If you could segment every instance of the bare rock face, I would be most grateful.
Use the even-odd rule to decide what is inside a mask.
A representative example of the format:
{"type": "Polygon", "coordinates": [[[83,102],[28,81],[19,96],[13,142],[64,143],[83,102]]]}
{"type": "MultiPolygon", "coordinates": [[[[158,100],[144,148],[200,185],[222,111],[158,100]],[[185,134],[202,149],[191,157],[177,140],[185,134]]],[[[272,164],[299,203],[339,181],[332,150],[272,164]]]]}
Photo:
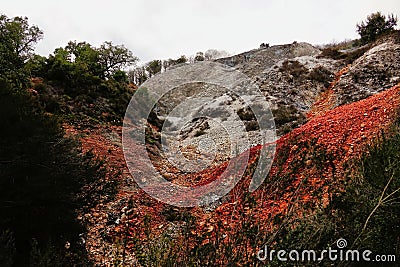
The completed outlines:
{"type": "MultiPolygon", "coordinates": [[[[269,113],[268,119],[271,123],[270,133],[275,125],[277,137],[283,135],[304,124],[307,120],[306,115],[321,96],[329,95],[333,103],[328,108],[354,102],[394,86],[400,82],[400,62],[400,39],[397,32],[392,36],[382,38],[375,43],[359,48],[337,51],[341,57],[327,58],[321,50],[307,43],[296,43],[262,48],[215,61],[227,64],[247,75],[250,79],[250,84],[259,88],[269,102],[273,114],[269,113]]],[[[162,97],[153,110],[148,119],[151,126],[146,129],[146,144],[150,156],[157,164],[158,171],[169,181],[180,182],[186,174],[204,170],[213,166],[218,166],[261,142],[264,136],[259,133],[260,126],[251,109],[241,97],[218,85],[201,82],[194,82],[182,85],[170,91],[162,97]],[[197,97],[208,99],[200,105],[186,105],[184,101],[193,100],[197,97]],[[195,114],[188,119],[185,114],[195,114]]]]}
{"type": "Polygon", "coordinates": [[[333,59],[319,58],[321,50],[307,43],[299,43],[295,42],[291,44],[280,45],[254,50],[234,56],[217,60],[219,62],[235,67],[250,77],[253,81],[261,90],[271,104],[272,110],[275,117],[275,121],[278,134],[283,134],[303,124],[306,120],[305,114],[310,108],[315,101],[316,97],[327,88],[334,77],[334,73],[342,67],[344,63],[333,59]]]}
{"type": "Polygon", "coordinates": [[[261,74],[261,73],[275,65],[278,62],[284,59],[292,59],[297,57],[308,56],[315,56],[319,54],[320,50],[307,43],[299,43],[295,42],[292,44],[278,45],[266,48],[262,48],[253,50],[240,54],[225,58],[219,59],[216,61],[240,69],[244,73],[250,77],[254,77],[261,74]]]}
{"type": "Polygon", "coordinates": [[[396,31],[390,35],[381,38],[374,43],[363,47],[340,51],[342,57],[336,58],[323,57],[321,50],[307,43],[295,43],[257,49],[227,58],[220,59],[216,61],[235,67],[250,77],[261,90],[270,102],[275,119],[278,134],[284,134],[301,125],[306,121],[305,115],[309,110],[320,94],[326,90],[334,79],[337,72],[350,63],[349,71],[342,76],[334,88],[336,97],[336,106],[342,105],[360,100],[396,85],[400,82],[400,32],[396,31]]]}
{"type": "MultiPolygon", "coordinates": [[[[171,91],[158,102],[157,109],[158,118],[163,121],[163,127],[158,128],[163,131],[163,145],[165,145],[167,155],[173,158],[177,156],[170,153],[181,150],[186,157],[198,158],[202,151],[216,159],[215,164],[218,165],[232,157],[233,154],[237,155],[262,142],[264,135],[259,131],[260,127],[254,114],[246,101],[240,97],[224,88],[212,84],[198,83],[185,84],[183,88],[179,88],[171,91]],[[180,104],[187,98],[188,99],[194,95],[197,97],[210,97],[204,102],[199,98],[198,104],[193,107],[180,104]],[[185,116],[190,113],[189,117],[185,116]]],[[[271,113],[269,118],[271,130],[270,134],[273,135],[273,119],[271,113]]],[[[193,165],[190,169],[194,169],[193,165]]]]}
{"type": "MultiPolygon", "coordinates": [[[[322,51],[308,43],[296,43],[264,47],[225,58],[218,59],[215,61],[235,68],[248,76],[254,85],[258,87],[270,103],[278,135],[282,135],[302,125],[307,121],[306,114],[321,94],[328,88],[338,72],[350,63],[348,72],[342,75],[334,87],[336,99],[336,106],[354,102],[394,86],[400,82],[400,41],[398,30],[391,35],[381,38],[376,42],[367,46],[337,52],[343,56],[339,58],[333,58],[322,56],[322,51]]],[[[171,91],[164,102],[160,103],[158,112],[160,119],[164,120],[166,114],[184,99],[193,95],[201,95],[208,96],[207,90],[217,91],[221,90],[210,85],[189,84],[178,90],[171,91]]],[[[206,108],[218,112],[226,106],[233,107],[237,114],[246,115],[246,108],[240,100],[222,90],[220,97],[214,99],[206,108]]],[[[213,125],[207,120],[191,121],[182,132],[181,139],[195,139],[199,136],[213,132],[213,125]]],[[[244,122],[247,133],[256,132],[258,128],[257,122],[252,118],[247,120],[240,117],[244,122]]],[[[224,115],[224,120],[230,121],[234,114],[224,115]]]]}
{"type": "Polygon", "coordinates": [[[396,32],[391,35],[378,41],[363,55],[354,61],[349,70],[341,79],[337,86],[336,90],[338,95],[338,105],[342,105],[360,100],[387,89],[399,83],[400,81],[400,41],[399,32],[396,32]]]}

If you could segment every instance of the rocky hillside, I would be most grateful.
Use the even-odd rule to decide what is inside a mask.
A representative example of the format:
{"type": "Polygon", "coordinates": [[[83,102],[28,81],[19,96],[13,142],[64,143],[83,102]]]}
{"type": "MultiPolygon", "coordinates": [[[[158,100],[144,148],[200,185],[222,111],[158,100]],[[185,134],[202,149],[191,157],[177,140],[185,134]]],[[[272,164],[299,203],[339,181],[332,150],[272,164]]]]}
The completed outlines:
{"type": "Polygon", "coordinates": [[[400,62],[397,60],[400,56],[400,40],[399,33],[397,32],[378,41],[370,46],[368,50],[351,64],[347,73],[343,75],[336,88],[337,94],[337,105],[340,105],[360,100],[400,83],[400,62]]]}
{"type": "MultiPolygon", "coordinates": [[[[92,258],[101,265],[111,266],[110,261],[121,261],[134,266],[155,263],[163,265],[175,260],[184,265],[193,260],[201,259],[211,267],[231,261],[245,265],[255,260],[255,252],[264,244],[275,245],[285,240],[300,223],[300,219],[314,218],[319,224],[310,230],[321,234],[315,245],[328,241],[321,237],[328,233],[330,243],[344,233],[338,229],[333,233],[327,232],[338,220],[330,205],[331,201],[342,194],[358,171],[359,161],[366,151],[382,137],[382,133],[390,137],[392,128],[398,120],[400,97],[398,82],[399,68],[397,60],[399,51],[398,32],[367,46],[340,51],[334,55],[305,43],[298,43],[255,50],[231,57],[218,60],[236,67],[250,76],[253,82],[259,86],[272,103],[278,131],[282,136],[277,140],[277,151],[271,171],[262,187],[254,193],[248,194],[248,184],[261,147],[256,145],[251,149],[246,176],[231,193],[220,201],[206,207],[188,209],[172,207],[154,200],[137,187],[128,174],[126,167],[121,167],[122,153],[121,143],[117,141],[121,128],[96,130],[96,135],[85,131],[84,144],[85,150],[92,150],[103,157],[108,158],[111,165],[123,169],[120,175],[123,188],[113,202],[103,203],[81,218],[90,225],[86,244],[92,258]],[[317,216],[316,211],[328,212],[329,218],[317,216]],[[231,249],[230,244],[237,244],[231,249]]],[[[194,174],[188,174],[172,168],[159,152],[159,127],[153,127],[152,142],[149,146],[149,152],[158,169],[166,179],[182,184],[200,185],[214,181],[225,168],[228,157],[221,157],[209,168],[194,174]]],[[[204,135],[214,133],[213,125],[205,120],[197,120],[187,125],[179,138],[192,142],[204,135]]],[[[217,108],[222,103],[232,105],[237,112],[242,109],[241,103],[227,94],[204,107],[208,109],[217,108]]],[[[186,91],[211,89],[203,84],[182,91],[177,95],[169,95],[170,104],[186,96],[186,91]]],[[[167,104],[161,107],[160,117],[151,119],[157,123],[166,122],[161,114],[169,109],[167,104]]],[[[341,197],[334,205],[338,205],[344,201],[341,197]]],[[[335,206],[337,212],[344,208],[335,206]]],[[[348,209],[353,209],[350,203],[348,209]]]]}
{"type": "MultiPolygon", "coordinates": [[[[347,259],[312,259],[312,250],[323,253],[328,250],[348,249],[353,257],[355,248],[364,256],[367,249],[376,260],[387,259],[393,267],[400,258],[400,68],[398,60],[400,51],[400,30],[395,30],[396,18],[390,15],[387,22],[379,12],[368,16],[369,23],[357,25],[361,39],[317,47],[303,42],[272,46],[262,44],[260,48],[229,57],[212,60],[213,56],[197,53],[192,61],[183,56],[175,60],[154,60],[127,73],[124,69],[138,60],[128,48],[107,42],[98,47],[85,42],[72,41],[45,57],[33,54],[36,43],[44,34],[37,26],[30,26],[26,18],[1,16],[0,21],[0,125],[0,266],[210,266],[282,266],[279,254],[266,261],[260,258],[263,250],[308,252],[308,262],[297,259],[293,266],[353,266],[347,259]]],[[[366,266],[365,262],[357,262],[356,266],[366,266]]]]}
{"type": "Polygon", "coordinates": [[[309,44],[295,42],[291,44],[274,46],[266,48],[261,48],[230,57],[217,60],[217,61],[237,68],[250,77],[262,91],[272,104],[272,109],[275,116],[275,122],[277,126],[278,134],[286,133],[306,122],[306,114],[317,99],[329,86],[339,72],[350,63],[349,70],[335,82],[335,100],[333,106],[349,103],[362,99],[393,86],[399,82],[399,64],[397,60],[399,56],[399,32],[393,34],[385,37],[372,44],[362,47],[333,52],[329,48],[319,49],[309,44]]]}

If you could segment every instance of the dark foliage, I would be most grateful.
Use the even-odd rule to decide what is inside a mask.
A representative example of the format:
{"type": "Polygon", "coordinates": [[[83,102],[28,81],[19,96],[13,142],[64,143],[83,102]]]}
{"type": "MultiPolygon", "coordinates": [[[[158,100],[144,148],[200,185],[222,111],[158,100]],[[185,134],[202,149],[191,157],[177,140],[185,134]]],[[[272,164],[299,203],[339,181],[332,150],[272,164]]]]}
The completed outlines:
{"type": "MultiPolygon", "coordinates": [[[[98,183],[104,175],[104,169],[101,162],[94,160],[90,154],[81,154],[75,141],[64,137],[64,134],[56,117],[45,115],[37,101],[22,92],[18,92],[2,81],[0,88],[0,155],[0,233],[10,232],[15,242],[15,256],[10,254],[8,259],[14,262],[14,266],[26,266],[30,258],[30,251],[52,250],[56,261],[62,266],[70,266],[68,262],[80,262],[79,266],[83,266],[87,263],[84,246],[79,245],[79,235],[85,232],[84,226],[76,220],[78,210],[82,210],[89,207],[97,202],[100,194],[112,194],[112,188],[107,185],[101,188],[98,183]],[[71,243],[71,248],[66,252],[64,246],[67,241],[71,243]],[[36,240],[36,247],[32,246],[32,239],[36,240]]],[[[5,249],[1,248],[0,252],[4,253],[12,248],[5,249]]]]}
{"type": "Polygon", "coordinates": [[[279,70],[282,72],[285,72],[289,74],[295,78],[296,79],[300,78],[302,76],[307,74],[308,72],[307,68],[297,60],[285,60],[279,70]]]}
{"type": "Polygon", "coordinates": [[[361,37],[361,43],[364,44],[375,41],[378,37],[389,32],[393,31],[395,26],[397,25],[397,18],[392,14],[387,17],[379,12],[377,12],[369,15],[366,20],[357,25],[357,31],[361,37]]]}
{"type": "Polygon", "coordinates": [[[334,74],[323,66],[318,66],[311,70],[308,75],[309,79],[319,82],[324,84],[325,88],[327,88],[334,77],[334,74]]]}
{"type": "MultiPolygon", "coordinates": [[[[399,201],[400,195],[400,154],[399,150],[400,142],[399,125],[388,136],[382,135],[377,145],[371,146],[369,150],[358,164],[360,173],[351,175],[343,185],[345,190],[331,189],[335,190],[330,204],[313,215],[305,218],[299,219],[296,227],[282,227],[281,233],[276,238],[279,247],[283,247],[288,250],[293,249],[313,249],[317,251],[321,251],[329,246],[334,247],[337,239],[342,238],[347,240],[347,249],[357,249],[361,252],[367,249],[373,252],[373,255],[395,255],[397,260],[400,256],[400,205],[399,201]]],[[[321,266],[330,266],[331,262],[320,262],[321,266]]],[[[340,262],[339,266],[347,266],[350,262],[340,262]]],[[[393,262],[387,262],[388,266],[395,266],[393,262]]],[[[367,266],[365,262],[360,262],[361,266],[367,266]]]]}

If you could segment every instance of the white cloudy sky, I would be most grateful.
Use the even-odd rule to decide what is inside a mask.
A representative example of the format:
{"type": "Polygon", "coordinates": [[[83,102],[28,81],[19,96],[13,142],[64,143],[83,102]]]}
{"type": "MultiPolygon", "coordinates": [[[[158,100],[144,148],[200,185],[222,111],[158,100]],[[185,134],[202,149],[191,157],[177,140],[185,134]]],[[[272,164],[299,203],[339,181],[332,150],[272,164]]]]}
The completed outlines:
{"type": "Polygon", "coordinates": [[[32,24],[38,25],[44,32],[44,38],[37,46],[37,53],[47,55],[59,47],[64,46],[71,40],[86,41],[96,46],[109,39],[116,44],[123,44],[131,50],[144,62],[154,59],[176,58],[181,55],[191,55],[211,48],[225,50],[231,53],[237,53],[256,48],[263,42],[274,44],[290,43],[294,41],[304,41],[314,44],[320,44],[358,37],[354,26],[372,12],[380,11],[386,14],[393,13],[400,16],[400,0],[236,0],[113,0],[71,0],[67,1],[41,0],[2,0],[0,12],[10,17],[19,16],[27,16],[32,24]]]}

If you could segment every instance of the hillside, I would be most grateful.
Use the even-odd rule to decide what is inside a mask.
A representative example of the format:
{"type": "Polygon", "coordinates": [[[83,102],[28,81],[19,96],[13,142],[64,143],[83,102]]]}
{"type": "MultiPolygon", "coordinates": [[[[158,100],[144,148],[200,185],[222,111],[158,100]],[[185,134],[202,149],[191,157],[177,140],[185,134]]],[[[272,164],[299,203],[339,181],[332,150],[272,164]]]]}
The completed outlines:
{"type": "Polygon", "coordinates": [[[107,41],[97,46],[84,42],[71,41],[47,56],[34,54],[34,46],[44,35],[37,26],[30,26],[27,18],[0,16],[0,217],[0,266],[100,266],[313,266],[363,266],[368,263],[322,257],[311,259],[311,250],[323,253],[332,249],[344,255],[369,252],[374,261],[385,258],[392,267],[400,260],[400,62],[400,31],[394,29],[398,19],[383,16],[378,12],[368,17],[369,23],[357,25],[360,39],[319,46],[301,42],[271,46],[263,43],[260,48],[218,59],[227,52],[210,49],[192,56],[165,60],[155,59],[141,66],[136,65],[139,59],[127,47],[107,41]],[[308,260],[292,259],[300,249],[308,255],[308,260]],[[281,259],[282,252],[289,254],[290,262],[281,259]],[[379,31],[370,33],[372,25],[379,31]],[[267,250],[275,255],[267,257],[267,250]]]}
{"type": "MultiPolygon", "coordinates": [[[[341,195],[351,183],[349,179],[358,173],[359,160],[365,156],[366,151],[385,135],[392,135],[391,130],[398,120],[400,95],[397,77],[399,70],[396,59],[399,53],[397,37],[393,36],[373,44],[350,64],[342,59],[327,59],[321,56],[321,51],[307,44],[292,44],[248,52],[249,61],[238,61],[247,53],[218,61],[232,61],[233,57],[239,66],[252,75],[253,81],[273,94],[270,98],[274,103],[294,106],[292,117],[286,122],[299,127],[279,137],[274,163],[268,177],[262,187],[252,194],[246,193],[253,169],[261,146],[251,148],[247,174],[229,195],[219,202],[207,207],[187,209],[172,207],[156,201],[136,187],[127,170],[121,163],[123,159],[120,137],[122,129],[118,127],[111,128],[99,125],[95,130],[83,131],[84,136],[82,142],[84,150],[89,150],[106,159],[109,165],[123,170],[119,176],[122,187],[115,201],[101,204],[82,218],[90,225],[86,244],[96,261],[105,264],[112,258],[122,260],[127,264],[145,263],[151,257],[160,264],[170,262],[160,252],[173,255],[181,261],[180,248],[189,246],[189,257],[198,257],[217,265],[229,260],[229,255],[236,255],[242,264],[254,259],[256,250],[265,243],[272,245],[292,227],[299,224],[303,217],[316,216],[318,212],[331,205],[332,200],[341,195]],[[301,76],[295,76],[281,65],[287,62],[301,62],[301,76]],[[329,82],[310,79],[310,71],[325,68],[329,82]],[[381,77],[382,69],[372,67],[367,74],[364,69],[375,64],[384,68],[387,76],[381,77]],[[282,56],[271,61],[270,53],[278,54],[280,50],[287,51],[282,56]],[[356,73],[363,73],[368,79],[350,80],[356,73]],[[287,94],[288,90],[296,90],[297,94],[287,94]],[[232,242],[238,245],[233,249],[228,247],[232,242]],[[302,120],[298,122],[296,114],[301,114],[302,120]],[[252,63],[251,56],[255,54],[256,59],[252,63]],[[263,66],[261,56],[267,62],[263,66]]],[[[226,166],[221,158],[221,164],[191,176],[162,167],[164,172],[170,172],[169,177],[181,181],[190,181],[200,184],[215,180],[226,166]]],[[[67,126],[69,134],[79,133],[72,126],[67,126]]],[[[341,237],[339,232],[334,235],[337,239],[341,237]]]]}
{"type": "MultiPolygon", "coordinates": [[[[210,242],[216,245],[216,239],[226,235],[234,239],[243,229],[243,222],[256,223],[261,231],[272,238],[279,228],[275,220],[291,222],[304,213],[308,214],[322,206],[326,206],[335,193],[343,190],[349,175],[357,170],[354,164],[363,154],[368,145],[375,143],[382,132],[388,132],[393,124],[398,118],[400,95],[400,85],[361,101],[341,106],[314,118],[299,128],[279,139],[277,143],[277,152],[274,164],[264,186],[249,196],[246,192],[251,175],[247,176],[221,204],[209,209],[178,209],[155,201],[141,191],[121,191],[114,202],[99,206],[85,217],[93,224],[86,243],[99,261],[109,257],[121,257],[121,248],[115,247],[110,251],[106,241],[99,243],[98,234],[107,232],[114,244],[125,239],[128,251],[139,253],[135,247],[136,238],[142,239],[141,234],[144,229],[146,218],[151,218],[151,238],[161,235],[176,237],[184,233],[187,216],[194,216],[195,223],[188,237],[191,243],[199,245],[198,237],[202,244],[210,242]],[[106,255],[102,254],[104,250],[108,251],[106,255]]],[[[108,131],[99,129],[100,136],[92,133],[82,140],[86,150],[91,149],[108,158],[111,166],[121,166],[122,156],[122,149],[111,143],[108,131]],[[109,151],[105,155],[99,151],[109,151]]],[[[224,168],[223,164],[212,169],[201,172],[201,180],[217,179],[219,168],[224,168]]],[[[251,150],[249,166],[256,160],[260,146],[251,150]]],[[[124,182],[131,188],[132,184],[124,170],[124,182]]],[[[251,249],[255,250],[260,244],[256,243],[251,249]]],[[[236,253],[245,253],[241,247],[236,253]]],[[[117,132],[122,129],[114,128],[117,132]]],[[[126,262],[130,262],[127,255],[126,262]]],[[[168,249],[177,249],[173,246],[168,249]]]]}

